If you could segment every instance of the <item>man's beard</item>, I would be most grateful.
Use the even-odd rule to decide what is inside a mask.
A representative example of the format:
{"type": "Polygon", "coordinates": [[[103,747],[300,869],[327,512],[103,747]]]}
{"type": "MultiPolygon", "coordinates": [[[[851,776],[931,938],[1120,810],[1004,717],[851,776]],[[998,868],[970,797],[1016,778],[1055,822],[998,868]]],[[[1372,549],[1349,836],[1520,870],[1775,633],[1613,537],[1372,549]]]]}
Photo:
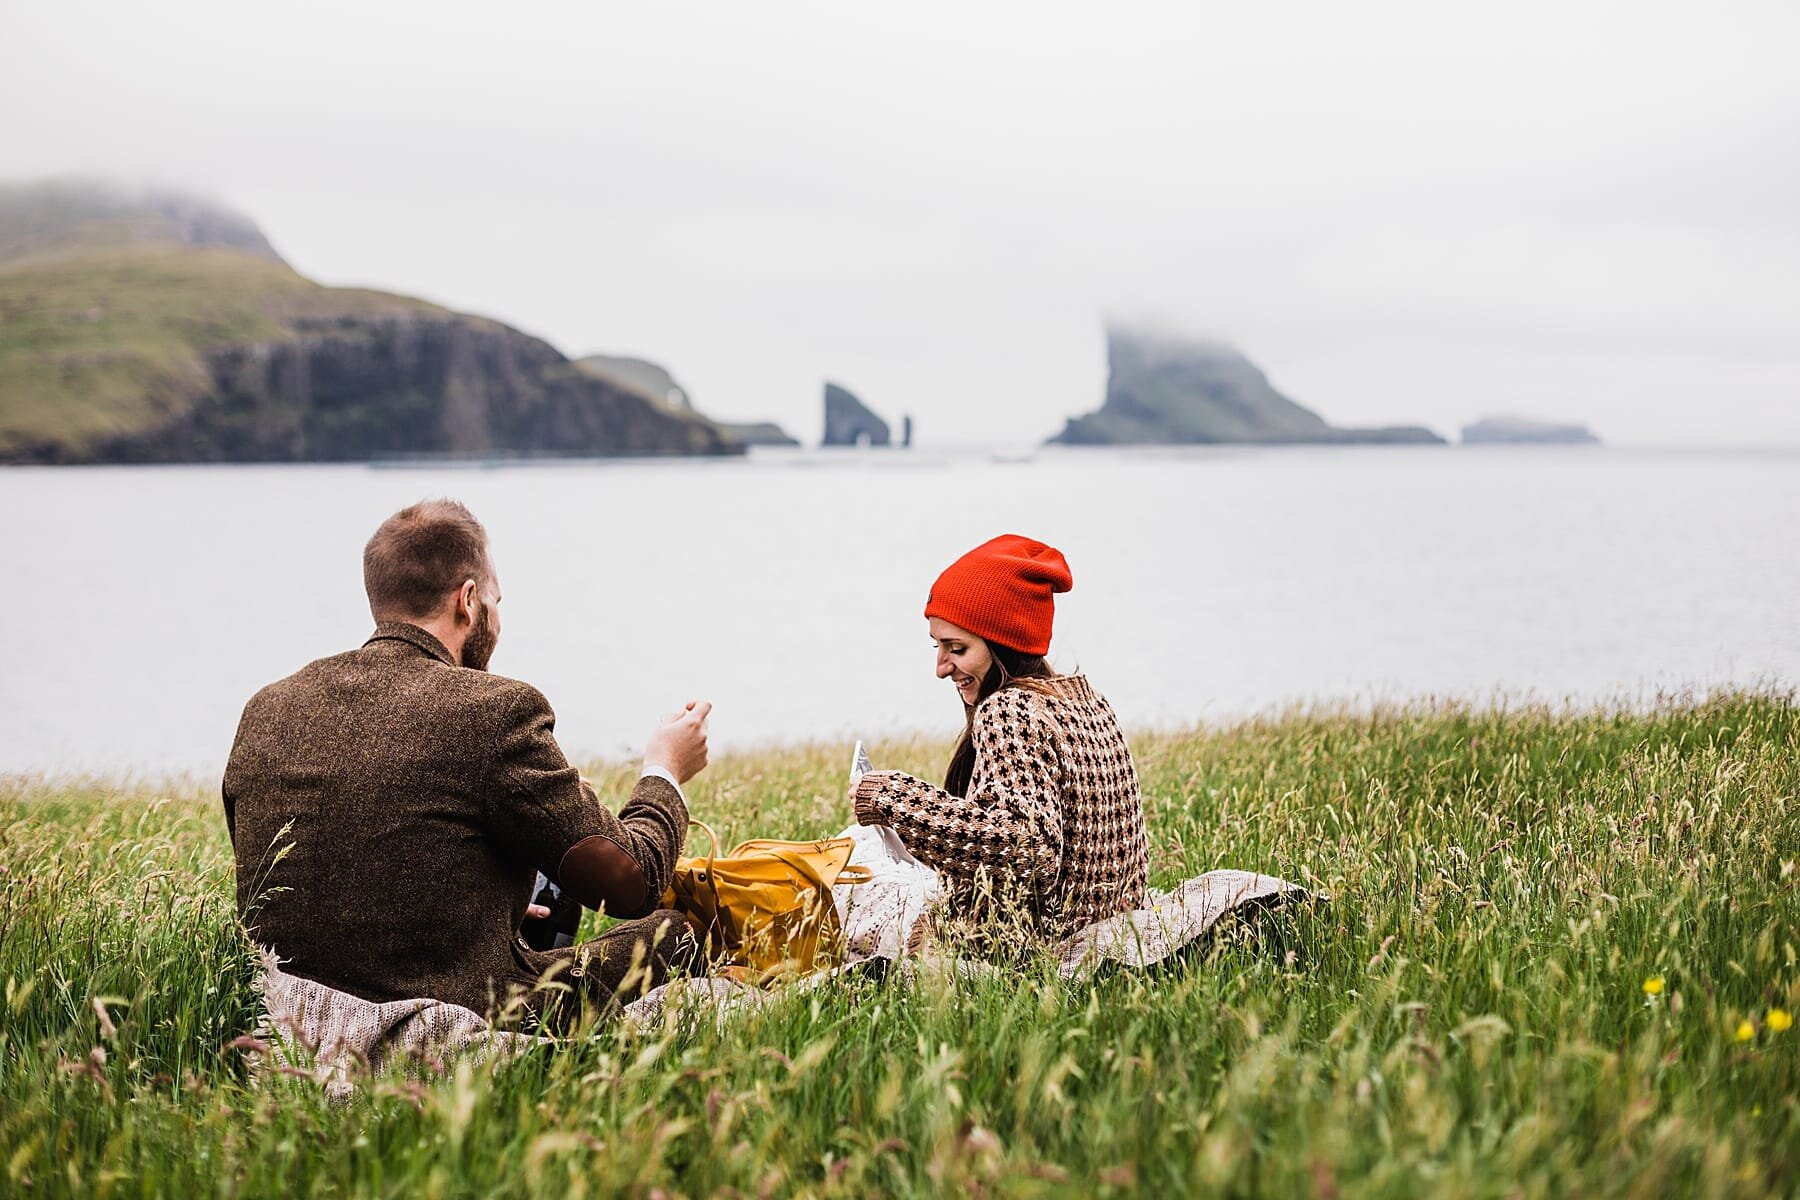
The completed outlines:
{"type": "Polygon", "coordinates": [[[497,642],[497,636],[493,630],[489,606],[484,601],[473,627],[462,647],[460,657],[462,667],[485,672],[497,642]]]}

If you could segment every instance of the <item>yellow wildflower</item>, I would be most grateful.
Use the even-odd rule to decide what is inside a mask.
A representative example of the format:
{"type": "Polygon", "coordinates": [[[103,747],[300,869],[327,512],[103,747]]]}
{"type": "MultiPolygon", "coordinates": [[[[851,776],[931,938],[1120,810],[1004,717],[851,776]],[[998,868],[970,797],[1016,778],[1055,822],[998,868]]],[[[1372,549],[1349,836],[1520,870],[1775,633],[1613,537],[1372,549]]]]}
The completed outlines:
{"type": "Polygon", "coordinates": [[[1735,1039],[1740,1042],[1749,1042],[1755,1037],[1756,1031],[1754,1024],[1748,1019],[1744,1019],[1737,1026],[1735,1032],[1735,1039]]]}
{"type": "Polygon", "coordinates": [[[1782,1008],[1773,1008],[1768,1011],[1765,1022],[1771,1032],[1781,1032],[1787,1030],[1792,1024],[1792,1015],[1782,1008]]]}
{"type": "Polygon", "coordinates": [[[1665,979],[1660,975],[1654,975],[1644,979],[1641,986],[1643,993],[1648,996],[1658,996],[1664,991],[1665,979]]]}

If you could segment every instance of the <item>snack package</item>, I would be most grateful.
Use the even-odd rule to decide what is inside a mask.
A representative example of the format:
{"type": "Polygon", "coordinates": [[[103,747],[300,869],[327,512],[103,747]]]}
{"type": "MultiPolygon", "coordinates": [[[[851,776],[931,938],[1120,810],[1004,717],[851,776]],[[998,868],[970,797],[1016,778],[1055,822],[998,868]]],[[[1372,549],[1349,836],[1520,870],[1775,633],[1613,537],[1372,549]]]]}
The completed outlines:
{"type": "Polygon", "coordinates": [[[872,763],[867,753],[863,742],[859,739],[856,743],[849,774],[849,785],[853,789],[857,786],[864,775],[872,769],[872,763]]]}

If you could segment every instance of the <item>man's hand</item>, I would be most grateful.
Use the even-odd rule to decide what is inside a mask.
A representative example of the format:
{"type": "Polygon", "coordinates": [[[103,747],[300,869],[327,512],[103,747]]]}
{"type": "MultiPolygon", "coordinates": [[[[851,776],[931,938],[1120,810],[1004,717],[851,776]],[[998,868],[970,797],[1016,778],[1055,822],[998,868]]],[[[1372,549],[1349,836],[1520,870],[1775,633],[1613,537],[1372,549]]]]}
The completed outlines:
{"type": "Polygon", "coordinates": [[[713,705],[706,701],[689,701],[682,711],[670,715],[650,736],[646,751],[645,766],[661,766],[675,777],[678,783],[684,784],[706,766],[708,761],[707,720],[713,705]]]}

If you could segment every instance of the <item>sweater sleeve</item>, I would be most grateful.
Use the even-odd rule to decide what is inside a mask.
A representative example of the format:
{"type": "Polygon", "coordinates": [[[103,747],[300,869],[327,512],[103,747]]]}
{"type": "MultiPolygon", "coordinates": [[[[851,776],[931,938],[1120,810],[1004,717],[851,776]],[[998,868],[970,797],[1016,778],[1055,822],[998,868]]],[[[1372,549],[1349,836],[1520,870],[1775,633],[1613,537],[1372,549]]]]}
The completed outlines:
{"type": "Polygon", "coordinates": [[[1057,731],[1035,696],[1018,688],[996,692],[976,710],[972,733],[976,759],[966,799],[899,771],[866,774],[854,794],[858,823],[890,825],[917,857],[948,877],[971,882],[982,869],[994,878],[1030,878],[1040,887],[1060,874],[1063,843],[1060,806],[1061,765],[1057,747],[1057,731]]]}

